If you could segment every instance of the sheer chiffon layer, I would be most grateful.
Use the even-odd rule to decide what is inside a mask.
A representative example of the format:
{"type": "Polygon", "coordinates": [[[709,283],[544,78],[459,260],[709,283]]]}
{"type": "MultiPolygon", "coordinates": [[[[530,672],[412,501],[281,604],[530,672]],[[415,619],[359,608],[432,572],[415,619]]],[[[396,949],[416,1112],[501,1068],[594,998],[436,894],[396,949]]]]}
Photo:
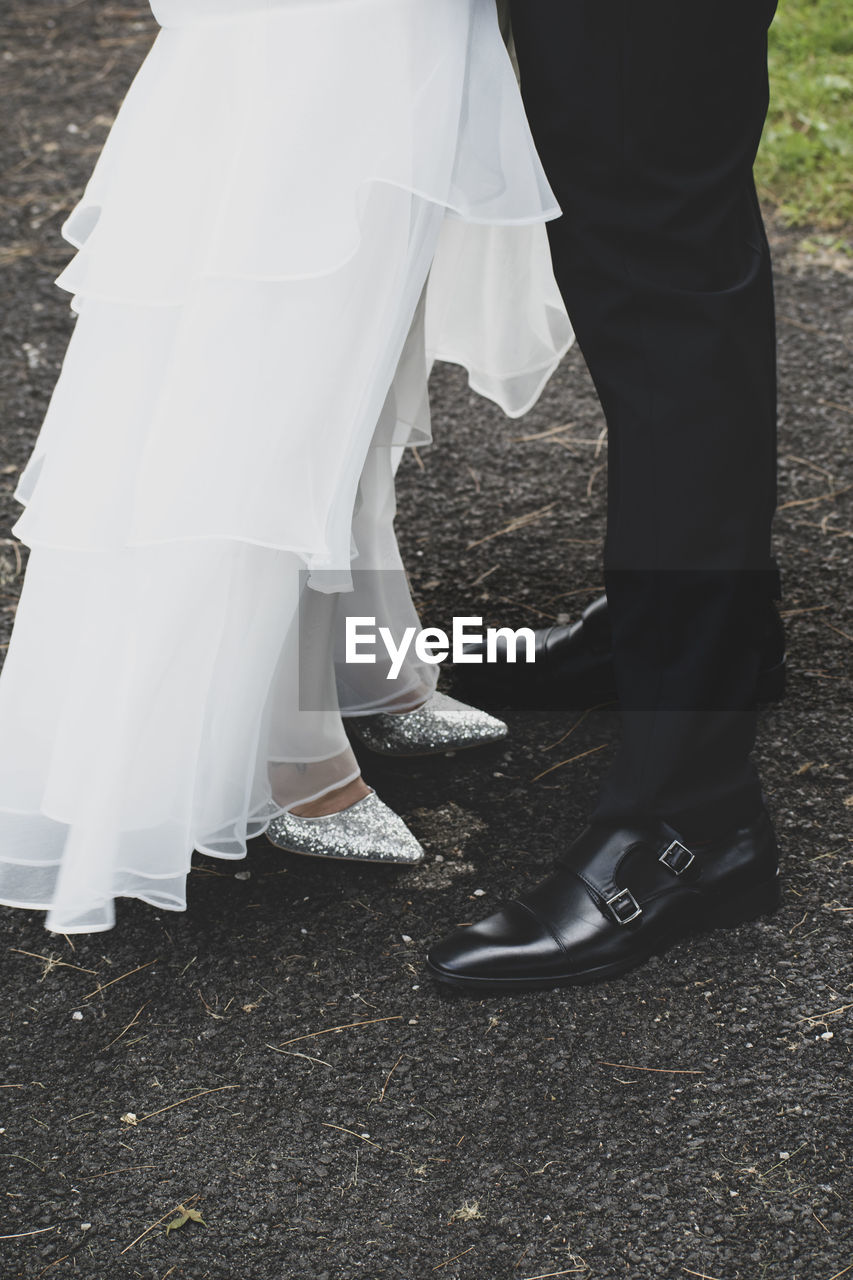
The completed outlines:
{"type": "MultiPolygon", "coordinates": [[[[17,497],[28,505],[14,532],[29,545],[90,549],[202,539],[234,539],[299,553],[312,568],[346,568],[351,556],[350,522],[356,486],[432,260],[442,219],[439,208],[395,188],[374,187],[360,248],[341,270],[313,281],[254,281],[224,278],[200,278],[186,304],[164,308],[84,297],[63,370],[32,459],[19,484],[17,497]]],[[[401,422],[401,442],[409,434],[401,422]]]]}
{"type": "MultiPolygon", "coordinates": [[[[429,219],[428,204],[443,212],[426,301],[427,356],[463,364],[473,385],[514,417],[530,407],[573,338],[553,276],[543,222],[558,212],[532,143],[491,0],[316,0],[260,6],[172,0],[160,15],[174,25],[161,32],[126,99],[84,195],[64,229],[80,250],[58,281],[73,294],[80,319],[53,402],[17,495],[28,507],[15,532],[31,545],[83,548],[201,538],[236,538],[298,552],[318,567],[341,567],[351,554],[346,518],[358,473],[356,461],[371,436],[396,365],[383,337],[410,312],[412,218],[429,219]]],[[[428,440],[428,416],[402,422],[396,444],[428,440]]]]}
{"type": "Polygon", "coordinates": [[[62,932],[102,930],[114,923],[113,898],[133,895],[164,909],[185,906],[185,883],[194,846],[225,859],[245,856],[247,839],[260,834],[309,776],[306,799],[358,775],[337,710],[300,713],[287,691],[296,667],[296,624],[299,584],[297,557],[244,544],[209,542],[130,552],[84,554],[46,550],[33,552],[0,695],[0,898],[11,905],[51,907],[48,926],[62,932]],[[270,758],[304,751],[306,742],[324,757],[312,771],[301,759],[268,767],[270,758]],[[50,626],[46,608],[56,611],[50,626]]]}
{"type": "Polygon", "coordinates": [[[429,440],[427,377],[434,357],[467,367],[472,385],[515,415],[535,400],[572,338],[550,268],[544,222],[557,212],[533,148],[491,0],[161,0],[154,11],[165,24],[116,121],[86,193],[65,227],[79,251],[59,282],[75,294],[76,327],[43,428],[17,493],[25,508],[14,532],[34,549],[0,688],[0,902],[48,910],[47,926],[63,933],[109,929],[117,896],[135,896],[162,908],[182,909],[192,849],[236,859],[275,814],[322,794],[358,773],[340,715],[421,702],[435,685],[435,669],[410,660],[394,683],[377,667],[335,680],[340,591],[350,589],[352,568],[393,572],[355,576],[357,606],[393,629],[417,624],[393,535],[393,472],[401,446],[429,440]]]}
{"type": "Polygon", "coordinates": [[[310,282],[259,282],[218,278],[199,280],[188,303],[164,308],[84,297],[62,372],[30,463],[19,481],[16,497],[27,506],[14,531],[28,545],[92,549],[202,538],[238,539],[300,553],[313,568],[345,567],[351,555],[349,519],[360,460],[373,435],[429,261],[413,273],[409,250],[413,218],[434,228],[429,253],[436,252],[425,301],[425,335],[398,379],[399,415],[388,445],[428,444],[430,431],[424,362],[439,358],[466,366],[472,387],[516,415],[534,403],[569,340],[564,310],[547,292],[554,284],[543,229],[474,228],[446,220],[436,229],[437,208],[398,190],[376,187],[359,252],[340,271],[310,282]]]}
{"type": "MultiPolygon", "coordinates": [[[[245,856],[247,840],[263,831],[273,815],[323,794],[359,774],[341,719],[334,669],[336,591],[348,585],[352,565],[400,569],[393,531],[393,442],[407,429],[399,413],[423,414],[427,369],[423,340],[423,290],[444,215],[436,205],[408,196],[407,233],[384,316],[363,356],[370,362],[362,380],[373,432],[336,440],[350,461],[340,471],[342,494],[327,499],[327,524],[341,551],[337,567],[311,549],[315,525],[301,531],[286,503],[302,503],[307,523],[319,499],[308,490],[313,474],[323,476],[323,417],[309,416],[289,473],[282,467],[274,487],[273,517],[283,503],[292,531],[304,539],[295,550],[236,536],[190,536],[132,545],[127,534],[168,359],[163,356],[165,310],[86,300],[45,428],[52,440],[35,468],[37,491],[20,524],[37,509],[49,483],[57,486],[45,510],[54,519],[59,502],[68,505],[58,536],[76,535],[70,545],[35,544],[0,686],[0,902],[48,908],[47,927],[63,933],[98,931],[112,927],[115,897],[132,896],[163,908],[182,909],[193,848],[228,859],[245,856]],[[98,436],[80,437],[92,420],[74,415],[79,402],[95,395],[103,405],[98,436]],[[115,352],[116,365],[101,367],[104,351],[115,352]],[[75,495],[67,486],[75,474],[83,488],[75,495]]],[[[383,625],[411,624],[408,593],[392,601],[390,617],[381,599],[366,601],[383,625]]],[[[363,330],[355,305],[332,359],[344,363],[363,330]]],[[[383,681],[350,695],[354,711],[384,704],[388,689],[383,681]]],[[[435,678],[409,666],[401,678],[428,696],[435,678]]],[[[229,444],[238,449],[241,418],[234,418],[231,437],[223,436],[217,466],[227,469],[229,444]]],[[[214,445],[200,437],[199,473],[214,445]]],[[[194,431],[198,421],[175,419],[176,430],[194,431]]],[[[272,409],[287,413],[287,385],[272,409]]],[[[252,468],[261,486],[264,459],[252,468]]],[[[366,291],[358,300],[368,310],[373,296],[366,291]]],[[[173,487],[175,514],[183,496],[173,487]]],[[[193,501],[192,473],[184,499],[193,501]]]]}
{"type": "Polygon", "coordinates": [[[510,63],[501,39],[493,0],[325,0],[255,6],[242,0],[214,6],[210,0],[182,0],[157,7],[167,22],[130,90],[79,205],[65,224],[64,233],[81,251],[59,279],[74,294],[165,304],[183,301],[199,276],[217,275],[262,280],[311,278],[338,270],[355,253],[364,232],[370,188],[379,182],[417,194],[471,223],[525,225],[558,215],[558,208],[533,147],[510,63]]]}

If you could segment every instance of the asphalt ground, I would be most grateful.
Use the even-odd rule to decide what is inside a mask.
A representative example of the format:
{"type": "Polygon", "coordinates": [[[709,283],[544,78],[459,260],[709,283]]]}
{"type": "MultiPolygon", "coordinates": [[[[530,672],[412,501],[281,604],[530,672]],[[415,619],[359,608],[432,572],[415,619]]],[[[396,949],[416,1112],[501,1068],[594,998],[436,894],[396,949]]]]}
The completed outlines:
{"type": "MultiPolygon", "coordinates": [[[[122,902],[114,932],[69,940],[45,932],[39,914],[0,910],[3,1007],[0,1082],[0,1273],[3,1277],[312,1280],[512,1280],[548,1276],[780,1280],[853,1276],[850,1073],[853,1014],[850,663],[853,626],[849,473],[851,282],[840,261],[803,258],[795,235],[771,228],[777,259],[781,396],[780,510],[776,543],[784,574],[791,671],[787,700],[763,714],[757,754],[783,847],[784,905],[774,917],[685,944],[610,985],[481,1002],[435,990],[422,969],[425,946],[455,923],[482,916],[506,894],[541,874],[580,825],[618,734],[615,712],[508,711],[512,734],[505,747],[413,764],[365,760],[365,775],[429,845],[429,860],[414,872],[323,864],[281,854],[259,839],[239,866],[197,859],[185,916],[122,902]],[[181,1204],[204,1217],[166,1232],[181,1204]]],[[[425,624],[446,626],[457,613],[523,626],[573,614],[599,591],[604,477],[600,411],[580,357],[573,352],[530,418],[513,424],[470,393],[457,369],[435,378],[435,447],[407,460],[401,475],[400,533],[425,624]]],[[[81,188],[154,29],[144,5],[7,0],[0,22],[4,90],[0,478],[3,525],[15,518],[11,493],[43,415],[71,327],[67,301],[51,284],[68,255],[56,229],[81,188]]],[[[0,617],[7,640],[23,570],[19,550],[0,544],[0,617]]]]}

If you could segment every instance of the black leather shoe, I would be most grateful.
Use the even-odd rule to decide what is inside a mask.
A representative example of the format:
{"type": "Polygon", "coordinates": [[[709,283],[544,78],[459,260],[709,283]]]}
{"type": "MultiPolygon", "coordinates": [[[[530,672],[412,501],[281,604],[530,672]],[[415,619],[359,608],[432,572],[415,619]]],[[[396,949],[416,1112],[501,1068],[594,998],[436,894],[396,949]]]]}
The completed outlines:
{"type": "MultiPolygon", "coordinates": [[[[611,633],[606,595],[602,595],[587,608],[576,623],[535,630],[534,663],[526,663],[524,646],[500,637],[496,649],[496,661],[491,663],[456,665],[453,677],[462,688],[528,706],[570,707],[583,708],[615,700],[617,695],[611,651],[611,633]],[[516,662],[509,661],[510,646],[515,652],[516,662]]],[[[784,630],[776,608],[771,605],[768,614],[763,666],[759,678],[757,693],[759,702],[772,702],[782,699],[785,689],[786,667],[784,630]]],[[[464,653],[486,657],[486,639],[465,645],[464,653]]]]}
{"type": "Polygon", "coordinates": [[[688,845],[664,822],[650,828],[589,827],[572,846],[554,874],[477,925],[459,928],[432,948],[427,960],[428,972],[440,982],[478,993],[524,991],[590,983],[622,974],[683,939],[709,929],[733,926],[774,910],[779,905],[778,852],[770,817],[763,810],[754,822],[715,842],[688,845]]]}

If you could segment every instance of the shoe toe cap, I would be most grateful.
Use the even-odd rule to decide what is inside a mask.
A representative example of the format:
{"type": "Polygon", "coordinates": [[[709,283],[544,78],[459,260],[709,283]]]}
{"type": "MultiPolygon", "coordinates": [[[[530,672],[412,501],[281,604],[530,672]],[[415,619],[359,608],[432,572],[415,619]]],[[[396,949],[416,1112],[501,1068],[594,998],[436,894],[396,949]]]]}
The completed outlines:
{"type": "Polygon", "coordinates": [[[428,954],[428,963],[435,977],[452,983],[525,982],[552,972],[558,967],[562,952],[555,940],[533,915],[519,903],[511,902],[478,924],[459,927],[435,945],[428,954]]]}

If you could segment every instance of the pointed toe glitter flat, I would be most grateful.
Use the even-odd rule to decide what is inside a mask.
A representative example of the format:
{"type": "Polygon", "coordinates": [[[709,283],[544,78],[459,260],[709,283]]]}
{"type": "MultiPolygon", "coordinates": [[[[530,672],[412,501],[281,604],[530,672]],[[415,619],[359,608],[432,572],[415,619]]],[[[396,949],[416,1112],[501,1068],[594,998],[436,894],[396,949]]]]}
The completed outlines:
{"type": "Polygon", "coordinates": [[[413,866],[424,859],[424,850],[399,816],[372,792],[351,806],[337,813],[318,817],[303,817],[287,812],[274,819],[266,830],[266,839],[276,847],[294,853],[322,858],[413,866]]]}
{"type": "Polygon", "coordinates": [[[387,756],[409,756],[430,755],[471,748],[498,742],[508,735],[508,727],[504,722],[484,712],[460,702],[437,691],[424,706],[410,712],[399,714],[382,713],[366,716],[349,717],[346,722],[348,730],[371,751],[387,756]]]}

